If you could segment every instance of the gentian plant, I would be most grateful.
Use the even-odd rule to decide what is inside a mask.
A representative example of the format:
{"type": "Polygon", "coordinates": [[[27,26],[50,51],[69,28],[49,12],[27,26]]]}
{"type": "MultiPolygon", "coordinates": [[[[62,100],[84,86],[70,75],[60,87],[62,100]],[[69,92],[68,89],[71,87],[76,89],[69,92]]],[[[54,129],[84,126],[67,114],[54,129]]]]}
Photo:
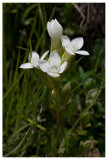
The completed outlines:
{"type": "Polygon", "coordinates": [[[58,153],[56,149],[59,148],[60,144],[59,137],[63,126],[62,126],[61,122],[62,118],[61,113],[63,109],[65,109],[69,101],[69,96],[71,89],[71,85],[70,81],[67,83],[61,88],[61,84],[62,82],[66,77],[73,69],[79,61],[73,62],[73,58],[74,59],[76,54],[85,55],[89,55],[88,51],[80,50],[82,47],[84,43],[83,37],[79,37],[72,40],[70,40],[67,36],[63,35],[63,29],[60,23],[55,19],[54,19],[47,23],[47,30],[51,39],[51,44],[50,51],[46,51],[40,59],[39,56],[35,51],[31,51],[31,52],[28,57],[28,63],[22,64],[21,63],[20,68],[25,69],[29,69],[33,68],[44,84],[49,90],[49,108],[52,114],[56,117],[57,127],[57,140],[55,150],[53,155],[55,154],[57,155],[58,153]]]}

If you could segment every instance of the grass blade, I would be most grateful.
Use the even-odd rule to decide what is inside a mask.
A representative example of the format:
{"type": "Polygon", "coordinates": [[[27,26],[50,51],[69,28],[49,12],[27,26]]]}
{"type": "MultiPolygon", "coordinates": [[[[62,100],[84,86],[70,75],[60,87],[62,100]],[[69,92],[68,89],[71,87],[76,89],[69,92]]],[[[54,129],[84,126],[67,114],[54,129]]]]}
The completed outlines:
{"type": "MultiPolygon", "coordinates": [[[[47,26],[48,25],[46,25],[43,31],[37,44],[36,43],[35,51],[37,51],[40,45],[42,39],[46,30],[47,26]]],[[[55,10],[55,8],[54,8],[52,13],[49,19],[49,22],[51,20],[54,14],[55,10]]]]}

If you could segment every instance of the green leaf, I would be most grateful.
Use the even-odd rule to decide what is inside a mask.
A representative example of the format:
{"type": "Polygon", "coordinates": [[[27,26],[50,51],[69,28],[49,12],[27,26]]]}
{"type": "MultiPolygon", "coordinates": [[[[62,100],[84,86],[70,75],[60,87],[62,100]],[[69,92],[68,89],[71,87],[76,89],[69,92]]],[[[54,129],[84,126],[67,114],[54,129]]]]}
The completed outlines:
{"type": "Polygon", "coordinates": [[[58,152],[59,154],[63,154],[66,149],[67,148],[59,148],[58,152]]]}
{"type": "Polygon", "coordinates": [[[60,102],[60,100],[59,93],[54,90],[52,90],[51,95],[51,99],[53,103],[58,105],[60,102]]]}
{"type": "Polygon", "coordinates": [[[63,93],[61,94],[65,94],[64,95],[70,91],[71,89],[71,85],[70,80],[63,88],[61,92],[63,93]]]}
{"type": "Polygon", "coordinates": [[[75,123],[74,124],[72,128],[68,133],[68,136],[71,135],[71,134],[75,128],[82,118],[83,118],[89,113],[87,112],[85,113],[79,117],[75,123]]]}
{"type": "Polygon", "coordinates": [[[71,85],[70,80],[63,88],[61,92],[61,101],[62,105],[66,105],[68,102],[71,90],[71,85]]]}
{"type": "Polygon", "coordinates": [[[60,86],[60,77],[55,77],[57,78],[53,77],[49,77],[50,82],[51,86],[52,89],[57,90],[60,86]]]}
{"type": "Polygon", "coordinates": [[[32,124],[34,124],[34,121],[28,118],[29,119],[25,119],[32,124]]]}
{"type": "Polygon", "coordinates": [[[27,125],[26,125],[20,128],[13,133],[9,139],[9,141],[14,138],[17,134],[26,128],[30,126],[30,124],[29,124],[27,125]]]}
{"type": "Polygon", "coordinates": [[[49,88],[52,88],[52,86],[50,82],[49,76],[45,73],[39,69],[34,68],[35,70],[35,71],[39,77],[42,81],[44,85],[45,85],[49,88]]]}
{"type": "Polygon", "coordinates": [[[30,55],[29,62],[31,63],[32,52],[32,48],[31,39],[30,42],[30,55]]]}
{"type": "Polygon", "coordinates": [[[75,87],[72,89],[71,94],[77,90],[79,88],[81,88],[79,87],[83,84],[81,83],[79,84],[75,87]]]}
{"type": "Polygon", "coordinates": [[[15,82],[18,75],[18,70],[20,57],[20,48],[19,51],[17,61],[15,72],[14,76],[14,80],[15,82]]]}
{"type": "Polygon", "coordinates": [[[36,4],[34,4],[32,5],[26,9],[24,13],[22,19],[23,24],[25,20],[28,15],[31,11],[32,10],[38,5],[36,4]]]}
{"type": "Polygon", "coordinates": [[[38,124],[35,126],[42,130],[46,131],[46,128],[38,124]]]}
{"type": "Polygon", "coordinates": [[[42,25],[43,29],[44,29],[44,24],[45,22],[43,17],[43,13],[40,3],[38,3],[39,14],[42,25]]]}
{"type": "Polygon", "coordinates": [[[96,63],[95,62],[94,72],[97,71],[97,70],[100,60],[102,52],[102,48],[99,52],[96,63]]]}
{"type": "Polygon", "coordinates": [[[30,50],[19,46],[15,46],[18,48],[25,51],[30,52],[30,50]]]}
{"type": "Polygon", "coordinates": [[[71,71],[72,73],[72,71],[80,61],[82,58],[81,56],[81,58],[72,64],[70,64],[69,68],[61,74],[60,79],[61,77],[61,80],[65,78],[71,71]]]}
{"type": "Polygon", "coordinates": [[[24,143],[27,138],[29,134],[32,130],[32,127],[29,127],[29,128],[25,134],[25,135],[21,141],[18,145],[18,146],[15,147],[14,150],[13,150],[4,156],[7,157],[15,152],[20,148],[23,143],[24,145],[24,143]]]}
{"type": "Polygon", "coordinates": [[[73,99],[69,105],[68,103],[67,110],[66,108],[63,112],[64,116],[65,119],[66,117],[67,121],[71,121],[73,114],[75,114],[77,112],[78,108],[77,102],[74,100],[73,99]]]}
{"type": "Polygon", "coordinates": [[[91,76],[92,76],[92,75],[94,71],[90,71],[86,72],[82,74],[81,75],[81,79],[84,81],[91,76]]]}
{"type": "Polygon", "coordinates": [[[59,139],[61,131],[61,126],[58,132],[56,140],[54,146],[52,150],[53,154],[54,157],[55,155],[56,149],[59,139]]]}
{"type": "MultiPolygon", "coordinates": [[[[35,51],[37,51],[39,47],[41,42],[42,42],[42,37],[43,39],[47,26],[47,24],[44,28],[44,29],[39,39],[37,45],[36,43],[35,51]]],[[[54,14],[55,10],[55,8],[54,8],[50,17],[48,21],[50,21],[52,18],[54,14]]]]}
{"type": "Polygon", "coordinates": [[[3,102],[5,100],[8,95],[9,95],[12,90],[12,88],[13,90],[15,86],[21,78],[23,76],[24,72],[25,71],[22,71],[18,78],[17,78],[15,82],[14,81],[12,85],[4,95],[3,98],[3,102]]]}
{"type": "Polygon", "coordinates": [[[83,110],[80,114],[80,116],[81,116],[90,110],[96,103],[99,96],[101,92],[104,87],[104,81],[102,81],[100,88],[98,91],[98,92],[90,105],[83,110]]]}

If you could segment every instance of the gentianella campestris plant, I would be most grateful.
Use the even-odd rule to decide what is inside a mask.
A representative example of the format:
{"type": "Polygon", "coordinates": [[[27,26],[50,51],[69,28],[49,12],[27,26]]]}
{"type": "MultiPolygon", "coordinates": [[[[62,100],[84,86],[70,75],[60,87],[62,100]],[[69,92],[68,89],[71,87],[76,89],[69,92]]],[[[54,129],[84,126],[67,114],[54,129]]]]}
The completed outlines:
{"type": "MultiPolygon", "coordinates": [[[[68,82],[61,88],[60,87],[63,79],[69,74],[79,61],[79,60],[73,63],[73,61],[72,61],[76,55],[76,54],[85,55],[89,55],[88,51],[80,50],[82,47],[84,43],[83,37],[79,37],[72,40],[70,40],[67,36],[63,35],[63,29],[61,25],[57,20],[58,19],[53,19],[49,22],[47,22],[47,30],[49,35],[51,39],[51,42],[50,53],[47,50],[40,59],[38,53],[34,51],[29,54],[28,58],[29,62],[24,64],[20,65],[20,68],[25,69],[29,69],[34,68],[34,69],[46,87],[49,88],[49,93],[48,100],[49,104],[48,105],[51,112],[56,117],[57,125],[57,136],[60,135],[60,130],[62,130],[61,123],[61,118],[60,113],[61,115],[61,110],[65,109],[68,103],[69,99],[69,94],[71,90],[71,85],[70,81],[68,82]],[[48,52],[49,53],[49,57],[48,54],[48,52]]],[[[58,137],[56,144],[57,148],[58,148],[60,144],[59,142],[59,138],[58,137]]]]}

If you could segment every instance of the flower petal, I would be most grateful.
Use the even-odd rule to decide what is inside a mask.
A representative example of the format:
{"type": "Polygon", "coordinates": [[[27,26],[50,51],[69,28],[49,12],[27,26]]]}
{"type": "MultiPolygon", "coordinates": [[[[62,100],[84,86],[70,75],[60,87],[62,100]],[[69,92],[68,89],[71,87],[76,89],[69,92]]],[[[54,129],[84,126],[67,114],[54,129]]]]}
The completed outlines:
{"type": "Polygon", "coordinates": [[[83,50],[80,50],[75,52],[76,54],[85,55],[89,55],[89,53],[88,52],[83,50]]]}
{"type": "Polygon", "coordinates": [[[47,22],[47,30],[50,37],[51,37],[51,24],[50,26],[51,22],[47,22]]]}
{"type": "Polygon", "coordinates": [[[38,64],[40,68],[43,72],[48,72],[50,67],[49,63],[47,62],[49,61],[43,60],[39,60],[38,64]]]}
{"type": "Polygon", "coordinates": [[[49,58],[49,63],[52,65],[56,65],[57,67],[60,66],[61,62],[61,59],[59,55],[55,49],[50,55],[49,58]]]}
{"type": "Polygon", "coordinates": [[[57,19],[53,20],[52,19],[50,26],[50,34],[51,38],[58,37],[60,37],[62,34],[63,33],[63,29],[61,25],[57,20],[57,19]]]}
{"type": "Polygon", "coordinates": [[[70,39],[66,36],[63,35],[61,36],[62,46],[67,47],[69,45],[70,41],[70,39]]]}
{"type": "Polygon", "coordinates": [[[60,75],[55,73],[47,72],[48,75],[52,77],[59,77],[60,75]]]}
{"type": "MultiPolygon", "coordinates": [[[[32,53],[31,62],[31,63],[34,67],[38,66],[39,57],[38,52],[37,54],[34,50],[32,53]]],[[[30,58],[30,53],[28,58],[29,60],[30,58]]]]}
{"type": "Polygon", "coordinates": [[[71,55],[75,55],[70,49],[66,47],[65,49],[67,53],[71,55]]]}
{"type": "Polygon", "coordinates": [[[67,65],[67,61],[65,61],[60,67],[59,73],[61,73],[66,69],[67,65]]]}
{"type": "Polygon", "coordinates": [[[28,69],[33,68],[33,65],[30,63],[23,63],[25,64],[21,64],[19,68],[28,69]]]}
{"type": "Polygon", "coordinates": [[[63,28],[59,22],[58,23],[57,19],[55,19],[56,29],[57,32],[58,30],[58,34],[61,36],[63,32],[63,28]]]}
{"type": "Polygon", "coordinates": [[[71,45],[74,49],[75,48],[76,51],[82,48],[82,47],[84,43],[83,37],[79,37],[74,39],[70,42],[70,47],[71,45]]]}
{"type": "Polygon", "coordinates": [[[49,50],[45,52],[40,59],[40,60],[44,60],[44,58],[48,55],[49,51],[49,50]]]}

